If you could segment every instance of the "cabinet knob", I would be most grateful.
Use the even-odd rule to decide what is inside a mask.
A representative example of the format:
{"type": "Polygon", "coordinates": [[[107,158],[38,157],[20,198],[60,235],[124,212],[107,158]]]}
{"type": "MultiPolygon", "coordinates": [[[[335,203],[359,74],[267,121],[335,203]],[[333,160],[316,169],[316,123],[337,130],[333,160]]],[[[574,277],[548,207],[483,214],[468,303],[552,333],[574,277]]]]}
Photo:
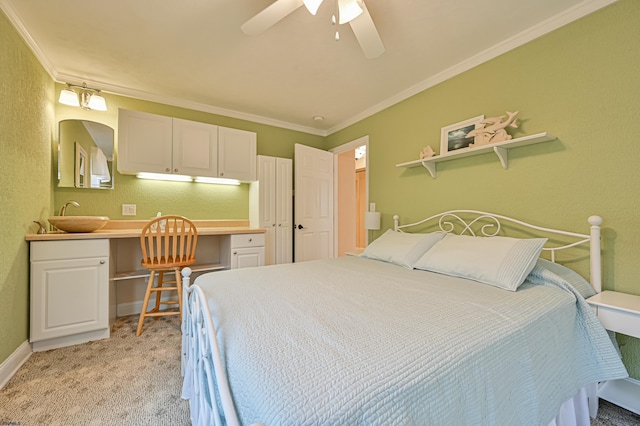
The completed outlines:
{"type": "Polygon", "coordinates": [[[233,255],[237,255],[237,252],[233,252],[233,255]]]}
{"type": "Polygon", "coordinates": [[[220,176],[224,176],[224,172],[220,172],[220,176]]]}
{"type": "Polygon", "coordinates": [[[100,262],[101,266],[103,264],[105,264],[105,262],[106,261],[102,260],[100,262]]]}
{"type": "Polygon", "coordinates": [[[170,168],[166,168],[165,170],[166,172],[170,172],[170,168]]]}
{"type": "Polygon", "coordinates": [[[178,171],[177,167],[176,169],[175,167],[174,172],[177,173],[178,171]]]}
{"type": "Polygon", "coordinates": [[[281,227],[281,224],[278,224],[279,227],[281,227]]]}
{"type": "Polygon", "coordinates": [[[252,242],[252,238],[249,238],[249,242],[252,242]]]}

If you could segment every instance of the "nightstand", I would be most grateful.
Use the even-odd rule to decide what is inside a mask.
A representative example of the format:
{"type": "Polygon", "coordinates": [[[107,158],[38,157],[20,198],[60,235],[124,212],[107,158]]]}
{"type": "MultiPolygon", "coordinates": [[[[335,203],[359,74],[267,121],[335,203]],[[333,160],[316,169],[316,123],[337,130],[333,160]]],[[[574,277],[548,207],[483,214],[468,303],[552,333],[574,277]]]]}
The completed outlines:
{"type": "MultiPolygon", "coordinates": [[[[608,330],[638,338],[640,338],[640,296],[611,291],[604,291],[587,300],[604,326],[608,330]]],[[[598,389],[599,397],[640,415],[640,381],[628,378],[629,379],[614,380],[601,383],[598,389]]]]}

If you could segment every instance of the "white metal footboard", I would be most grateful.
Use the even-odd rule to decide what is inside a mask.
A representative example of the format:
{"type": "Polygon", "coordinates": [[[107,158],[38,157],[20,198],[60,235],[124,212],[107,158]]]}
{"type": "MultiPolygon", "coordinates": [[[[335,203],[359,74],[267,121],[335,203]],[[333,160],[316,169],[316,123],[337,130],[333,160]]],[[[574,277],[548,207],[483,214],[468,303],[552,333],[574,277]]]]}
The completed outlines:
{"type": "Polygon", "coordinates": [[[182,398],[190,400],[191,424],[204,426],[215,425],[226,425],[235,426],[239,424],[233,403],[222,361],[212,317],[209,310],[206,298],[200,287],[190,285],[191,268],[184,268],[182,272],[183,280],[183,305],[182,328],[183,337],[182,350],[182,365],[181,369],[184,380],[182,394],[182,398]],[[222,413],[219,412],[217,401],[222,406],[222,413]]]}

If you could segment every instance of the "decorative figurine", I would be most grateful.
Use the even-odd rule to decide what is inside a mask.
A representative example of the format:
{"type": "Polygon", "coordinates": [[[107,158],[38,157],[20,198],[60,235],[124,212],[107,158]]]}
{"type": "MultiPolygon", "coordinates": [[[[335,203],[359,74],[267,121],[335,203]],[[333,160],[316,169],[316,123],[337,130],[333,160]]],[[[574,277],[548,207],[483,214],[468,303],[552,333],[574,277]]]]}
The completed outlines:
{"type": "Polygon", "coordinates": [[[517,116],[520,111],[512,112],[507,111],[506,116],[493,117],[484,119],[479,123],[484,126],[473,130],[467,134],[467,137],[475,137],[475,142],[469,145],[471,147],[485,145],[504,141],[512,139],[505,129],[507,127],[518,128],[516,115],[517,116]]]}
{"type": "Polygon", "coordinates": [[[420,151],[419,157],[422,161],[422,159],[430,158],[436,155],[436,152],[429,146],[425,146],[421,152],[420,151]]]}

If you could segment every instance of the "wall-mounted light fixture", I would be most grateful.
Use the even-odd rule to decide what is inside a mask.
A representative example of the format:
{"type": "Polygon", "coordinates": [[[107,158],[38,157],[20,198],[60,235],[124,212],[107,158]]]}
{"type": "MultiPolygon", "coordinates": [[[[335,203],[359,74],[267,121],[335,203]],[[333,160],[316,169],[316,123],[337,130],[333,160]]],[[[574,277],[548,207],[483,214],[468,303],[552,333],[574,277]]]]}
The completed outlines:
{"type": "Polygon", "coordinates": [[[84,82],[82,86],[67,84],[67,87],[61,91],[59,98],[59,103],[71,106],[79,106],[84,109],[88,110],[107,111],[107,106],[104,97],[100,94],[100,90],[88,88],[84,82]],[[79,89],[79,93],[77,93],[73,88],[79,89]]]}

